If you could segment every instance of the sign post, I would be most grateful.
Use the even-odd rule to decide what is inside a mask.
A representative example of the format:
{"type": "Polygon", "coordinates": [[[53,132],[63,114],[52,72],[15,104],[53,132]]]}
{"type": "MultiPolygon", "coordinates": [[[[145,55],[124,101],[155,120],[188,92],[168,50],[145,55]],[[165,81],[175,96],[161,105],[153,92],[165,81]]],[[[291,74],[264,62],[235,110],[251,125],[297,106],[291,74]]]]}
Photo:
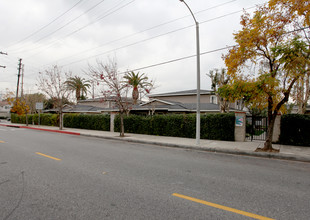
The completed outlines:
{"type": "Polygon", "coordinates": [[[43,110],[43,102],[37,102],[36,105],[36,110],[38,110],[39,117],[38,124],[40,127],[40,111],[43,110]]]}

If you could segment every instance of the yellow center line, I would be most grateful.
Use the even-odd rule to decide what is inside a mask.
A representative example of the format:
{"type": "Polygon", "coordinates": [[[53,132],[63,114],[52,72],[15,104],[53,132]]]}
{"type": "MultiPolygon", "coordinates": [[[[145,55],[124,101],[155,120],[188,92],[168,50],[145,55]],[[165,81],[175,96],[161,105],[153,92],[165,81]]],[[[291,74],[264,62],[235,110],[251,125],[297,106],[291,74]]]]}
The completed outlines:
{"type": "Polygon", "coordinates": [[[52,159],[53,159],[58,161],[62,159],[57,158],[47,155],[37,152],[35,153],[42,156],[52,159]]]}
{"type": "Polygon", "coordinates": [[[188,200],[202,204],[216,208],[231,212],[235,213],[249,217],[256,219],[263,220],[274,220],[274,219],[262,216],[247,212],[243,211],[228,207],[213,203],[202,200],[187,196],[176,193],[171,194],[174,196],[188,200]]]}

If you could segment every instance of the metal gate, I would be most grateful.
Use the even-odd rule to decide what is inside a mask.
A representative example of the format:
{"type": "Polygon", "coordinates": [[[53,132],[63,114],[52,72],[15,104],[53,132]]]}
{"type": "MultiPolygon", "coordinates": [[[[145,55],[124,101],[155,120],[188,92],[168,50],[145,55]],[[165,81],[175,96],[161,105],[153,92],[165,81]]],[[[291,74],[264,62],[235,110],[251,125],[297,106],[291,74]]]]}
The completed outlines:
{"type": "Polygon", "coordinates": [[[268,119],[267,117],[257,116],[247,116],[246,119],[246,136],[247,140],[252,140],[250,141],[257,140],[266,140],[268,124],[268,119]]]}

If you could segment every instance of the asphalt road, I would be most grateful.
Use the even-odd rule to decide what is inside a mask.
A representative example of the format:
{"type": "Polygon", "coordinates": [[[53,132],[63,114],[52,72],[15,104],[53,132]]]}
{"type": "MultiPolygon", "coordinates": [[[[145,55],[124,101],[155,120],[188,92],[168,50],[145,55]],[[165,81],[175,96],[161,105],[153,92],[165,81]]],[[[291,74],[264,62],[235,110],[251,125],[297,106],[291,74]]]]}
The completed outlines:
{"type": "Polygon", "coordinates": [[[310,219],[310,163],[305,163],[240,156],[220,154],[122,142],[24,129],[0,127],[0,219],[127,219],[271,219],[310,219]]]}

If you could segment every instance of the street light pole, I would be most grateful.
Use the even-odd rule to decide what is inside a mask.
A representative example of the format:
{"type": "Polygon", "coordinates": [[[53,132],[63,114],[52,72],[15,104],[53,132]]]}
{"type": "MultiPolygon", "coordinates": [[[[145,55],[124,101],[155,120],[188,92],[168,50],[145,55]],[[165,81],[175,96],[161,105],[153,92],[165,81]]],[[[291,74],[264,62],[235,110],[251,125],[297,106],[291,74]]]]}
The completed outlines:
{"type": "Polygon", "coordinates": [[[197,69],[197,100],[196,117],[196,145],[200,145],[200,52],[199,33],[199,24],[190,8],[187,3],[183,0],[179,0],[184,3],[189,10],[195,22],[196,28],[196,43],[197,69]]]}

